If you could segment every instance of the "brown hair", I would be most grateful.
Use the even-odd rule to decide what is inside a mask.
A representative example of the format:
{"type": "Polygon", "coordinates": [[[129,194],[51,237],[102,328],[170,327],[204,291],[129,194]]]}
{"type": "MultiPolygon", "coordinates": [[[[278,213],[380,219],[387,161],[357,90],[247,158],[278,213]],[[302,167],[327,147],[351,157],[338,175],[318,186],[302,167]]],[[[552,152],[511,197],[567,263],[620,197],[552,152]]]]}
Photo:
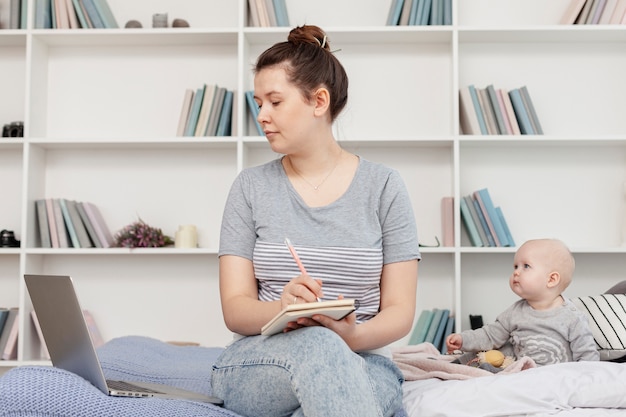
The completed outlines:
{"type": "Polygon", "coordinates": [[[274,44],[259,56],[254,69],[255,74],[266,68],[274,66],[281,65],[285,70],[289,81],[298,87],[306,99],[310,99],[316,89],[323,86],[328,89],[330,96],[330,115],[333,122],[346,105],[348,96],[348,77],[342,65],[330,50],[328,39],[324,31],[319,27],[312,25],[303,25],[290,30],[287,41],[274,44]]]}

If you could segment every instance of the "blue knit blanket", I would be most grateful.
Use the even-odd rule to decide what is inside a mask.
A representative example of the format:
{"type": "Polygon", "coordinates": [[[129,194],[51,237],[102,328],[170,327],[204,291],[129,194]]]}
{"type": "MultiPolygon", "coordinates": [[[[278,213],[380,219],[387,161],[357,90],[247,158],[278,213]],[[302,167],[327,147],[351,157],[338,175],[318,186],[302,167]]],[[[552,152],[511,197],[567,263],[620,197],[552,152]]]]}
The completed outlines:
{"type": "MultiPolygon", "coordinates": [[[[104,394],[84,379],[74,374],[57,368],[42,366],[22,366],[10,370],[0,378],[0,417],[114,417],[119,416],[150,417],[242,417],[235,413],[215,405],[185,400],[172,400],[156,398],[133,398],[111,397],[104,394]]],[[[106,378],[162,383],[197,392],[212,395],[210,382],[211,366],[224,348],[216,347],[175,346],[155,339],[136,336],[128,336],[111,340],[97,350],[106,378]]],[[[395,417],[407,416],[402,412],[395,417]]]]}

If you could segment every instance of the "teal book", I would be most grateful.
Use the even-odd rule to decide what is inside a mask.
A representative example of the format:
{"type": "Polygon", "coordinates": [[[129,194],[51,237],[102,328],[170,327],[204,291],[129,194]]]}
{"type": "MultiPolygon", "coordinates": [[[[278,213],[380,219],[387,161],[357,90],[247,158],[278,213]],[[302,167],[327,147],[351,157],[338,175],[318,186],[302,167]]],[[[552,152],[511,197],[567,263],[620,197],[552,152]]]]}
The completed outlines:
{"type": "Polygon", "coordinates": [[[0,308],[0,335],[1,335],[6,321],[9,314],[9,310],[6,308],[0,308]]]}
{"type": "Polygon", "coordinates": [[[288,14],[286,6],[286,0],[273,0],[273,3],[277,22],[277,26],[282,27],[286,27],[290,26],[288,14]]]}
{"type": "Polygon", "coordinates": [[[259,107],[254,99],[254,92],[251,90],[245,92],[245,96],[247,104],[253,119],[259,136],[264,136],[264,132],[260,124],[257,119],[259,112],[259,107]]]}
{"type": "Polygon", "coordinates": [[[501,207],[496,207],[495,209],[498,216],[503,227],[509,246],[514,247],[515,247],[515,243],[508,225],[502,211],[501,207]]]}
{"type": "Polygon", "coordinates": [[[432,3],[433,0],[419,0],[421,1],[419,2],[424,4],[423,10],[422,10],[420,15],[418,12],[418,17],[419,21],[417,23],[418,25],[422,25],[423,26],[428,25],[430,18],[431,13],[432,3]]]}
{"type": "Polygon", "coordinates": [[[488,225],[496,242],[496,246],[500,246],[504,247],[511,246],[508,240],[499,217],[496,212],[494,203],[487,188],[483,188],[475,192],[475,196],[478,201],[482,209],[488,225]]]}
{"type": "Polygon", "coordinates": [[[466,201],[462,198],[459,202],[460,204],[461,216],[466,229],[468,235],[471,242],[472,246],[478,247],[482,247],[483,245],[482,241],[478,232],[477,226],[475,224],[468,206],[466,201]]]}
{"type": "Polygon", "coordinates": [[[496,122],[499,134],[506,134],[508,133],[505,120],[505,116],[502,112],[499,104],[498,95],[493,84],[489,84],[486,88],[496,122]]]}
{"type": "Polygon", "coordinates": [[[509,91],[509,95],[521,133],[523,134],[530,135],[535,134],[528,114],[524,105],[521,93],[519,89],[514,89],[509,91]]]}
{"type": "Polygon", "coordinates": [[[533,127],[533,131],[537,134],[543,134],[543,130],[541,125],[530,95],[526,86],[523,86],[519,88],[522,98],[522,100],[529,116],[529,118],[533,127]]]}
{"type": "Polygon", "coordinates": [[[433,318],[433,311],[429,310],[423,310],[420,315],[414,327],[409,340],[409,345],[415,345],[424,342],[426,338],[427,333],[433,318]]]}
{"type": "Polygon", "coordinates": [[[392,1],[386,23],[387,26],[394,26],[399,25],[402,8],[403,8],[404,0],[392,0],[392,1]]]}
{"type": "Polygon", "coordinates": [[[71,245],[71,247],[80,248],[81,246],[68,208],[68,203],[66,199],[61,198],[59,201],[65,225],[69,234],[71,245]]]}
{"type": "Polygon", "coordinates": [[[79,1],[80,0],[72,0],[73,5],[81,28],[87,28],[91,27],[86,17],[82,7],[79,1]]]}
{"type": "Polygon", "coordinates": [[[446,354],[447,352],[447,346],[445,341],[450,334],[454,333],[455,322],[455,318],[453,316],[449,316],[448,319],[445,330],[444,332],[442,345],[440,350],[442,354],[446,354]]]}
{"type": "Polygon", "coordinates": [[[481,134],[485,135],[489,134],[486,123],[478,97],[478,94],[474,85],[470,85],[468,86],[473,104],[474,109],[476,112],[480,128],[481,134]]]}
{"type": "Polygon", "coordinates": [[[216,134],[216,136],[231,136],[232,114],[234,91],[226,90],[224,100],[219,119],[216,134]]]}
{"type": "Polygon", "coordinates": [[[444,18],[443,24],[446,25],[452,25],[452,0],[444,0],[444,4],[443,9],[444,10],[443,15],[443,20],[444,18]]]}
{"type": "Polygon", "coordinates": [[[89,20],[92,24],[93,28],[97,28],[101,29],[106,27],[100,15],[99,14],[95,4],[95,0],[81,0],[84,6],[85,11],[88,16],[89,20]]]}
{"type": "Polygon", "coordinates": [[[207,86],[206,84],[202,87],[197,89],[196,93],[194,95],[193,99],[189,113],[189,117],[185,129],[184,136],[194,136],[200,113],[201,106],[203,101],[204,95],[207,86]]]}
{"type": "Polygon", "coordinates": [[[51,13],[51,0],[36,0],[35,7],[35,16],[34,29],[48,29],[52,28],[51,13]]]}
{"type": "Polygon", "coordinates": [[[475,206],[473,197],[471,195],[467,195],[463,197],[467,205],[473,221],[476,226],[476,228],[480,237],[481,246],[485,247],[489,246],[489,241],[483,228],[475,206]]]}
{"type": "Polygon", "coordinates": [[[103,23],[105,28],[120,28],[108,4],[107,0],[93,0],[97,12],[101,19],[103,23]]]}
{"type": "Polygon", "coordinates": [[[441,309],[442,312],[440,320],[436,330],[436,331],[432,344],[439,350],[441,350],[442,341],[445,346],[444,335],[450,313],[450,309],[441,309]]]}
{"type": "Polygon", "coordinates": [[[428,342],[434,344],[435,337],[437,333],[438,327],[443,316],[443,309],[433,308],[433,317],[427,333],[424,342],[428,342]]]}

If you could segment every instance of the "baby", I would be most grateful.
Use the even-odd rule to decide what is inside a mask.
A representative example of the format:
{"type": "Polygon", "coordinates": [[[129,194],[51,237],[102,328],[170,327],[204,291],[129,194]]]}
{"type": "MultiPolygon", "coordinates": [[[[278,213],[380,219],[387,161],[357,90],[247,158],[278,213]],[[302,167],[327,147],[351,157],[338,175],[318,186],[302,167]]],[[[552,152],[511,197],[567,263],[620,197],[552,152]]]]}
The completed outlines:
{"type": "Polygon", "coordinates": [[[478,329],[450,335],[446,338],[447,351],[461,350],[469,352],[476,352],[494,349],[506,350],[512,348],[511,354],[518,359],[524,356],[531,357],[538,366],[573,361],[592,361],[599,360],[599,354],[586,316],[575,307],[571,301],[561,295],[571,282],[575,266],[575,261],[570,251],[561,241],[554,239],[528,240],[519,248],[514,257],[514,270],[509,279],[509,284],[513,292],[521,298],[497,317],[495,322],[478,329]]]}

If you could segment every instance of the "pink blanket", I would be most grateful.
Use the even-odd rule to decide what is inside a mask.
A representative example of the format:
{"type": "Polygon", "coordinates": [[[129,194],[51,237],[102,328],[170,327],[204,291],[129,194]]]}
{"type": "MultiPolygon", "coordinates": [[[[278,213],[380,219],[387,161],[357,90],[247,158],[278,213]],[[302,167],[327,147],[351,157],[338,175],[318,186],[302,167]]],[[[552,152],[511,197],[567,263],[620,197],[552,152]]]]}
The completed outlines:
{"type": "MultiPolygon", "coordinates": [[[[490,376],[494,374],[486,370],[479,368],[457,363],[451,363],[456,357],[452,355],[442,355],[434,345],[430,343],[423,343],[419,344],[392,348],[392,353],[394,361],[402,372],[406,381],[436,378],[447,380],[454,379],[462,380],[477,377],[490,376]]],[[[528,357],[524,357],[509,365],[498,374],[504,374],[515,373],[527,369],[536,367],[535,361],[528,357]]]]}

